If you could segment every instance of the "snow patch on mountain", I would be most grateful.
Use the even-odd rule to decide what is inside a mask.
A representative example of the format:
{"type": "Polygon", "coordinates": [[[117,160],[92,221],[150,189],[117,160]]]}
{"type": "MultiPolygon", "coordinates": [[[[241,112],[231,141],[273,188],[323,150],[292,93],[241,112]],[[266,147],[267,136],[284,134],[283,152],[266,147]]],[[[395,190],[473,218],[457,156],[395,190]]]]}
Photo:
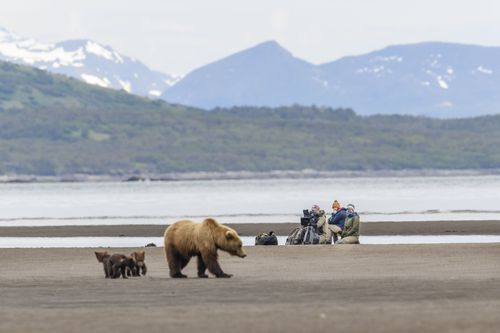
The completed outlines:
{"type": "Polygon", "coordinates": [[[184,78],[186,76],[183,74],[172,74],[168,80],[167,78],[164,82],[170,87],[174,86],[176,84],[184,78]]]}
{"type": "Polygon", "coordinates": [[[383,65],[379,65],[381,66],[367,67],[361,68],[356,70],[356,73],[362,74],[364,73],[379,74],[383,72],[391,73],[392,71],[389,69],[385,69],[387,68],[383,65]]]}
{"type": "Polygon", "coordinates": [[[130,93],[132,91],[132,87],[130,82],[128,81],[123,81],[118,79],[118,80],[120,84],[124,90],[130,93]]]}
{"type": "Polygon", "coordinates": [[[482,66],[478,66],[477,69],[477,71],[487,75],[491,75],[493,74],[493,70],[486,68],[482,66]]]}
{"type": "Polygon", "coordinates": [[[100,56],[106,59],[110,60],[114,60],[113,55],[113,53],[100,45],[94,42],[90,41],[89,40],[86,44],[85,48],[87,52],[92,53],[98,56],[100,56]]]}
{"type": "Polygon", "coordinates": [[[115,89],[122,89],[128,92],[145,96],[156,97],[150,93],[151,89],[162,93],[180,80],[183,76],[173,76],[151,70],[135,59],[120,54],[109,47],[90,40],[71,40],[52,44],[39,42],[31,38],[24,38],[10,32],[6,29],[0,27],[0,60],[8,61],[31,66],[83,80],[87,83],[115,89]]]}
{"type": "Polygon", "coordinates": [[[327,87],[329,86],[329,82],[328,81],[316,76],[314,76],[313,79],[315,81],[322,85],[322,86],[326,88],[327,87]]]}
{"type": "Polygon", "coordinates": [[[387,57],[382,56],[378,56],[370,60],[370,62],[402,62],[403,60],[403,58],[399,56],[385,56],[387,57]]]}
{"type": "Polygon", "coordinates": [[[110,87],[110,81],[106,78],[102,79],[96,76],[95,76],[88,74],[81,74],[81,78],[87,83],[91,84],[96,85],[107,88],[110,87]]]}
{"type": "Polygon", "coordinates": [[[149,95],[156,97],[160,97],[162,92],[158,90],[151,90],[150,92],[149,90],[149,95]]]}
{"type": "Polygon", "coordinates": [[[440,76],[437,76],[437,81],[439,85],[442,89],[448,89],[449,87],[448,83],[440,76]]]}
{"type": "Polygon", "coordinates": [[[86,57],[82,49],[70,52],[68,52],[61,48],[52,47],[51,49],[47,48],[37,48],[34,50],[28,47],[24,47],[22,44],[15,40],[9,41],[0,41],[0,54],[5,58],[10,58],[13,60],[25,63],[31,65],[41,62],[46,63],[50,62],[59,64],[59,66],[69,66],[76,63],[80,64],[86,57]]]}

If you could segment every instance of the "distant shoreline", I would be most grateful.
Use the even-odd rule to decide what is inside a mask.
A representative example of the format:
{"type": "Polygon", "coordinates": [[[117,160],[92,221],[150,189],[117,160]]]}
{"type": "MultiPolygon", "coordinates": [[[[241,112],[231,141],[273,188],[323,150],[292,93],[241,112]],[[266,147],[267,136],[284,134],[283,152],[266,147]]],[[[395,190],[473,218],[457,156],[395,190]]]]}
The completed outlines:
{"type": "Polygon", "coordinates": [[[144,181],[159,182],[182,181],[222,180],[281,179],[336,178],[346,177],[351,178],[405,177],[446,177],[471,176],[500,175],[500,169],[469,169],[459,170],[437,169],[381,170],[372,170],[354,171],[350,170],[328,171],[322,171],[307,169],[302,171],[284,170],[280,170],[260,172],[248,171],[208,172],[191,172],[179,173],[124,175],[90,175],[82,174],[51,176],[31,175],[0,175],[0,184],[33,183],[63,183],[92,182],[139,182],[144,181]]]}
{"type": "MultiPolygon", "coordinates": [[[[406,236],[419,235],[500,235],[500,220],[479,220],[477,221],[441,221],[397,222],[367,222],[361,224],[361,234],[367,236],[400,235],[406,236]]],[[[97,225],[63,226],[19,227],[0,227],[0,237],[161,237],[168,225],[97,225]]],[[[288,235],[294,228],[299,227],[298,223],[241,223],[236,224],[225,224],[235,229],[242,236],[255,236],[259,233],[273,231],[278,235],[288,235]]]]}

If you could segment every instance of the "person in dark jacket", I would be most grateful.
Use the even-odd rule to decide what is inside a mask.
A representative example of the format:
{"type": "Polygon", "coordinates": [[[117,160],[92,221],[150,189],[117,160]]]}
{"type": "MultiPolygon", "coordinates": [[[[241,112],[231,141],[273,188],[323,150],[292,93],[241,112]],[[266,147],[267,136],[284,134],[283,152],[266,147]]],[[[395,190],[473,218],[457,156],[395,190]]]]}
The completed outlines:
{"type": "Polygon", "coordinates": [[[332,232],[334,244],[336,242],[343,231],[345,223],[347,216],[347,211],[345,208],[341,207],[340,203],[336,200],[333,201],[332,208],[333,211],[331,216],[328,220],[329,228],[332,232]]]}

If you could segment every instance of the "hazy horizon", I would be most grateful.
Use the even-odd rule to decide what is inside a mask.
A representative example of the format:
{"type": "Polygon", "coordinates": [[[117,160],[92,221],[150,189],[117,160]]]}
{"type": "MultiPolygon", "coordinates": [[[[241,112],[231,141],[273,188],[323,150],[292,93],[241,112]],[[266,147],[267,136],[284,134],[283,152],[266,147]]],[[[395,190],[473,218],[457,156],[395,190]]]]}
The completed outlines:
{"type": "Polygon", "coordinates": [[[219,0],[201,4],[193,0],[188,0],[181,3],[150,0],[125,5],[120,1],[113,0],[103,3],[93,0],[82,3],[70,3],[60,0],[51,1],[51,5],[32,0],[27,0],[20,3],[11,3],[4,5],[0,14],[0,26],[21,36],[31,37],[47,44],[69,39],[91,39],[110,46],[120,53],[139,59],[151,68],[168,73],[186,74],[194,69],[268,40],[274,40],[298,57],[315,64],[333,61],[345,56],[361,54],[395,44],[410,44],[429,41],[438,41],[489,46],[500,46],[500,21],[496,16],[500,9],[500,3],[489,0],[481,0],[458,3],[448,0],[437,3],[427,0],[410,6],[395,0],[384,0],[368,4],[360,0],[355,0],[348,4],[338,1],[319,0],[314,2],[281,0],[270,3],[262,1],[236,4],[228,0],[219,0]]]}

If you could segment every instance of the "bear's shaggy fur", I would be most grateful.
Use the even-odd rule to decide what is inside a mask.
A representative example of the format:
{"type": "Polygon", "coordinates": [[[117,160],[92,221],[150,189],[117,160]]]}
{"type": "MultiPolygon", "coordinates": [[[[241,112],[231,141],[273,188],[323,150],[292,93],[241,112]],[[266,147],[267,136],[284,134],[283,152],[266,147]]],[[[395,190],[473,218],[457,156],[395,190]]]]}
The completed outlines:
{"type": "Polygon", "coordinates": [[[122,254],[116,254],[110,255],[106,252],[95,252],[96,257],[99,262],[103,263],[104,270],[105,274],[105,278],[118,278],[121,274],[124,279],[127,278],[126,274],[127,270],[133,271],[135,267],[135,262],[133,257],[131,256],[128,257],[122,254]]]}
{"type": "Polygon", "coordinates": [[[107,266],[107,262],[110,256],[107,251],[103,251],[105,252],[95,252],[96,257],[98,261],[98,262],[103,263],[104,272],[105,274],[105,278],[110,278],[107,266]]]}
{"type": "Polygon", "coordinates": [[[135,264],[132,273],[133,276],[140,276],[142,271],[142,275],[146,275],[147,271],[147,267],[145,263],[145,251],[135,251],[130,255],[133,259],[135,264]]]}
{"type": "Polygon", "coordinates": [[[178,221],[167,228],[164,235],[164,249],[170,272],[170,276],[174,278],[184,278],[187,276],[180,272],[188,263],[193,256],[197,256],[198,268],[198,277],[203,278],[207,278],[206,269],[218,278],[230,278],[232,275],[224,273],[218,263],[217,249],[225,251],[234,256],[238,256],[244,258],[246,254],[242,247],[242,242],[235,230],[220,224],[213,219],[209,218],[198,224],[188,220],[178,221]]]}

